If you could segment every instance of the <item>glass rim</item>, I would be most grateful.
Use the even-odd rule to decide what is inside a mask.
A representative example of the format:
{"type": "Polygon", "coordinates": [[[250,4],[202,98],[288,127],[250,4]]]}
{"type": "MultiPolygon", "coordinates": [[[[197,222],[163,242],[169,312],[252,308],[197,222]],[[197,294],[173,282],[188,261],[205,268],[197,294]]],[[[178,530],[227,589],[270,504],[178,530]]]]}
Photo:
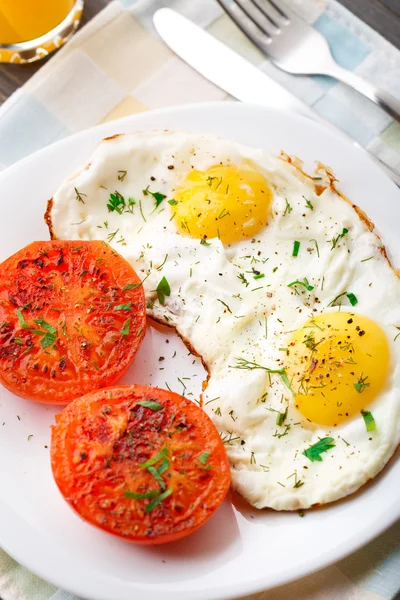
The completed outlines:
{"type": "Polygon", "coordinates": [[[65,28],[73,24],[77,10],[83,9],[83,0],[75,0],[74,5],[64,19],[55,27],[39,37],[24,42],[20,42],[9,44],[4,44],[0,43],[0,50],[16,51],[16,52],[20,51],[33,50],[39,45],[48,41],[59,34],[63,32],[65,28]]]}

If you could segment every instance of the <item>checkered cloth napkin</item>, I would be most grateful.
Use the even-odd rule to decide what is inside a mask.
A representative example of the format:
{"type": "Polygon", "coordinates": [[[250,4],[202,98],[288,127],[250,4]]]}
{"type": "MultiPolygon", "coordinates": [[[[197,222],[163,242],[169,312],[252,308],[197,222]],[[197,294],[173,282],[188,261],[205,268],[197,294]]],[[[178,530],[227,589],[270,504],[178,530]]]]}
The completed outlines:
{"type": "MultiPolygon", "coordinates": [[[[157,37],[152,26],[152,15],[157,8],[168,5],[190,18],[236,50],[315,109],[322,116],[333,123],[392,166],[400,170],[400,125],[367,100],[338,83],[323,77],[293,77],[278,70],[245,38],[222,12],[215,0],[115,0],[85,27],[0,108],[0,169],[5,168],[42,147],[78,131],[113,119],[151,109],[185,103],[228,99],[226,94],[205,80],[171,53],[157,37]]],[[[369,545],[336,564],[298,581],[252,597],[254,600],[391,600],[400,587],[400,522],[369,545]]],[[[400,52],[334,0],[291,0],[292,7],[327,38],[338,62],[345,67],[367,77],[400,98],[400,52]]],[[[76,600],[68,593],[57,589],[29,572],[0,550],[0,595],[3,600],[76,600]]]]}

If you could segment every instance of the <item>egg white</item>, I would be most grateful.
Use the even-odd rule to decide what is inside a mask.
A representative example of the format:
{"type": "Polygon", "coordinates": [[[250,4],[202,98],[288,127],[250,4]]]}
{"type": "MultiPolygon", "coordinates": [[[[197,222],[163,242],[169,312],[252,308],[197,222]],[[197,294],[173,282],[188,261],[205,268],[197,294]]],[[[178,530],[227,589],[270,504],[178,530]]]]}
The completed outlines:
{"type": "Polygon", "coordinates": [[[354,492],[383,468],[400,442],[400,391],[399,342],[394,341],[400,321],[400,282],[386,259],[381,243],[353,207],[328,185],[319,196],[314,182],[289,163],[268,153],[216,138],[185,133],[153,132],[120,136],[104,141],[95,152],[88,166],[63,183],[53,198],[50,215],[54,235],[61,239],[101,239],[109,243],[130,262],[143,279],[149,315],[175,328],[201,357],[209,373],[208,384],[202,397],[204,410],[212,417],[224,440],[232,469],[233,486],[255,507],[292,510],[330,502],[354,492]],[[377,322],[387,334],[391,353],[391,367],[386,387],[369,407],[375,417],[376,429],[368,433],[360,415],[332,429],[308,422],[295,407],[292,395],[278,374],[270,375],[262,369],[237,369],[239,357],[272,369],[282,369],[290,332],[300,327],[310,316],[339,309],[330,305],[333,299],[347,289],[357,296],[358,304],[341,308],[368,316],[377,322]],[[252,238],[225,247],[219,239],[208,240],[209,246],[180,233],[172,216],[174,191],[191,169],[205,170],[218,163],[239,165],[249,159],[265,176],[273,191],[272,211],[267,226],[252,238]],[[335,447],[324,454],[322,462],[312,462],[301,452],[327,435],[334,438],[335,447]],[[135,201],[130,213],[108,212],[109,194],[116,192],[135,201]],[[297,294],[287,284],[305,277],[315,289],[297,294]],[[172,289],[163,306],[159,301],[156,289],[164,276],[172,289]],[[156,208],[153,196],[142,192],[149,186],[149,191],[165,194],[166,198],[156,208]],[[284,425],[276,426],[277,411],[281,412],[288,406],[288,414],[284,425]],[[349,230],[332,251],[331,241],[344,229],[349,230]],[[301,242],[298,257],[292,257],[294,240],[301,242]]]}

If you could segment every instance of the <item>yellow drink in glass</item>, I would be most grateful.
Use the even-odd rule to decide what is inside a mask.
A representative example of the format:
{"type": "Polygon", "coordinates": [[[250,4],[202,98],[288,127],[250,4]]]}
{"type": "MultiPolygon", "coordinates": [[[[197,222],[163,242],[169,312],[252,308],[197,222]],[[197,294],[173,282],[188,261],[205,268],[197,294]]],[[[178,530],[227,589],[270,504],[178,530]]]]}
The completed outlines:
{"type": "Polygon", "coordinates": [[[78,26],[83,7],[83,0],[0,0],[0,62],[31,62],[45,56],[50,52],[63,44],[74,32],[78,26]]]}

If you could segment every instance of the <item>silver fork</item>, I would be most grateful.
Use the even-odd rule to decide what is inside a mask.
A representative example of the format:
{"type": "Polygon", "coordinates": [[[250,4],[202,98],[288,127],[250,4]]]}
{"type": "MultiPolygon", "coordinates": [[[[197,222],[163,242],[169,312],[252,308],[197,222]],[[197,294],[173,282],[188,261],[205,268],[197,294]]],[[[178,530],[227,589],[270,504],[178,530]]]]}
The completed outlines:
{"type": "Polygon", "coordinates": [[[388,93],[362,78],[338,65],[331,54],[327,41],[321,34],[305,21],[298,16],[279,0],[217,0],[221,6],[243,32],[265,54],[269,57],[274,64],[283,70],[293,74],[324,74],[339,80],[361,93],[386,111],[396,120],[400,121],[400,101],[388,93]]]}

